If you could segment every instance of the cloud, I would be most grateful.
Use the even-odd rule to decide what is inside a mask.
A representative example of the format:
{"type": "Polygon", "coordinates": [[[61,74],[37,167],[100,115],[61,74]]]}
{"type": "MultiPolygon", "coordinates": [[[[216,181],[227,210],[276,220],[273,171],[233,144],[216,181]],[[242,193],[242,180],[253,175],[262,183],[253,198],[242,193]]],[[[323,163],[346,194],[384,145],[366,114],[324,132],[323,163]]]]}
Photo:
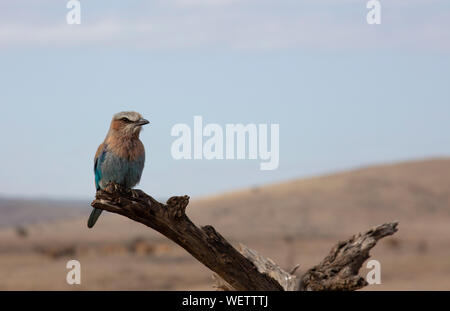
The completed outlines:
{"type": "MultiPolygon", "coordinates": [[[[114,7],[104,11],[84,4],[82,14],[82,25],[67,25],[64,18],[65,10],[56,11],[60,14],[43,17],[35,12],[20,12],[28,17],[21,22],[7,18],[0,18],[0,46],[5,47],[41,46],[60,47],[85,46],[94,47],[113,46],[126,46],[154,50],[222,49],[231,50],[254,50],[258,51],[292,49],[378,49],[382,48],[450,50],[450,13],[440,11],[439,5],[434,10],[425,9],[420,0],[410,1],[416,5],[411,8],[406,6],[404,2],[396,0],[389,4],[383,6],[382,25],[372,26],[366,24],[365,17],[367,10],[361,1],[347,0],[338,5],[334,2],[327,0],[307,1],[298,6],[296,1],[282,0],[278,2],[266,0],[240,0],[170,0],[151,7],[138,5],[126,11],[114,7]]],[[[442,4],[440,0],[432,0],[436,4],[442,4]]]]}
{"type": "Polygon", "coordinates": [[[170,3],[171,2],[173,4],[172,5],[184,7],[187,6],[219,6],[228,5],[230,4],[237,3],[240,1],[246,1],[244,0],[174,0],[168,2],[170,3]]]}

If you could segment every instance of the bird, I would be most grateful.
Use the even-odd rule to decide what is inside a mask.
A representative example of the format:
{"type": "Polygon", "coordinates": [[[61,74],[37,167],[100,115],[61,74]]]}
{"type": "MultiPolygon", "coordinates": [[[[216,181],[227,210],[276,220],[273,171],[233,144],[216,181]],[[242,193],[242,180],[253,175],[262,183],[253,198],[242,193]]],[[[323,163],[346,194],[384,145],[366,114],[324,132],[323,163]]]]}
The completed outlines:
{"type": "MultiPolygon", "coordinates": [[[[151,123],[142,117],[142,115],[133,111],[124,111],[115,114],[112,119],[109,130],[103,143],[99,146],[95,155],[94,162],[95,185],[97,191],[105,189],[110,182],[114,182],[126,188],[130,189],[137,185],[140,181],[144,167],[145,159],[145,148],[139,137],[143,125],[151,123]]],[[[94,208],[92,211],[88,220],[88,228],[92,228],[101,214],[103,210],[94,208]]]]}

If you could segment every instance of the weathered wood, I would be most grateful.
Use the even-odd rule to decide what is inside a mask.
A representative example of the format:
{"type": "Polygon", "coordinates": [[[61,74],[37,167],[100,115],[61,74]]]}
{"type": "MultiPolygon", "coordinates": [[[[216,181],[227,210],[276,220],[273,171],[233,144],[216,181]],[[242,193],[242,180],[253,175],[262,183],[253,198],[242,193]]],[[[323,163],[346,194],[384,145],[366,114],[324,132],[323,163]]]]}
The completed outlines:
{"type": "MultiPolygon", "coordinates": [[[[286,272],[273,261],[269,258],[267,258],[259,254],[257,251],[253,250],[242,244],[239,244],[239,252],[252,262],[257,268],[260,273],[263,273],[268,275],[274,279],[282,286],[284,291],[294,291],[298,289],[299,282],[297,278],[294,274],[297,267],[294,268],[291,273],[286,272]]],[[[226,291],[230,291],[234,290],[230,285],[217,275],[214,275],[213,278],[215,281],[215,287],[219,290],[226,291]]]]}
{"type": "Polygon", "coordinates": [[[300,290],[317,291],[349,291],[356,290],[368,285],[365,279],[359,276],[358,273],[363,263],[370,257],[369,252],[376,244],[379,239],[394,234],[397,230],[397,222],[385,224],[372,229],[362,234],[358,234],[346,241],[337,243],[332,249],[329,254],[322,262],[305,273],[301,279],[300,290]]]}
{"type": "Polygon", "coordinates": [[[166,204],[162,204],[140,190],[125,189],[111,182],[106,189],[97,191],[96,198],[90,205],[96,208],[119,214],[141,223],[159,232],[179,245],[199,261],[215,273],[216,285],[217,289],[226,290],[265,291],[324,290],[355,290],[367,285],[366,281],[357,275],[364,261],[369,257],[369,250],[374,247],[378,240],[386,236],[394,234],[397,230],[397,223],[384,224],[365,233],[356,235],[347,241],[338,243],[320,264],[306,272],[301,278],[300,283],[294,275],[295,269],[289,273],[280,268],[277,264],[244,246],[238,251],[229,243],[211,226],[199,228],[187,217],[185,212],[189,201],[189,196],[171,197],[166,204]]]}
{"type": "Polygon", "coordinates": [[[236,250],[211,226],[207,226],[200,228],[194,225],[186,215],[185,210],[189,202],[189,196],[171,197],[166,204],[160,203],[140,190],[128,190],[114,184],[110,184],[105,191],[98,191],[95,199],[91,205],[96,208],[119,214],[141,223],[159,232],[181,246],[200,262],[216,273],[236,290],[269,291],[279,291],[283,290],[282,286],[267,274],[260,273],[255,265],[236,250]]]}

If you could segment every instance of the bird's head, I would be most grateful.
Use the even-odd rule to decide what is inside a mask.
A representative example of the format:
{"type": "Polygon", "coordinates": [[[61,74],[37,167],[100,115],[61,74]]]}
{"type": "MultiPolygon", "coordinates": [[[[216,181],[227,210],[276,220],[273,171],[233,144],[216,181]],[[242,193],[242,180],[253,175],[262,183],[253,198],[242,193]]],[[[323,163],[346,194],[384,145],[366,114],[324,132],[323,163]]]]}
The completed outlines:
{"type": "Polygon", "coordinates": [[[138,137],[140,132],[143,125],[149,124],[149,121],[143,118],[141,114],[131,111],[127,111],[123,112],[120,112],[114,115],[111,124],[111,131],[113,131],[117,134],[121,136],[138,137]]]}

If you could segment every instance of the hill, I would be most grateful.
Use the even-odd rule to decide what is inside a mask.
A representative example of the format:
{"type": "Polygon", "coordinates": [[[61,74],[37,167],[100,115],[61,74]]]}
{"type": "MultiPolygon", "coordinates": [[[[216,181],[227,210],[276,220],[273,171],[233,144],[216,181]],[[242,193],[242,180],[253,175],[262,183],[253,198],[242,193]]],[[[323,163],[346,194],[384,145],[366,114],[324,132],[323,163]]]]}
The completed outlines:
{"type": "MultiPolygon", "coordinates": [[[[322,259],[337,241],[381,223],[396,220],[400,222],[400,231],[393,237],[382,241],[373,251],[373,258],[380,261],[382,268],[382,285],[372,286],[368,290],[450,289],[450,174],[450,159],[429,160],[370,167],[325,176],[290,181],[280,184],[248,189],[193,201],[186,212],[199,225],[211,224],[231,242],[241,242],[269,257],[288,269],[298,263],[302,264],[299,274],[322,259]]],[[[70,290],[75,289],[65,283],[65,263],[70,259],[77,259],[82,263],[83,279],[80,289],[154,290],[175,289],[211,289],[211,273],[178,247],[152,230],[117,215],[105,214],[93,230],[86,229],[88,208],[81,217],[27,226],[25,236],[12,228],[0,230],[0,289],[53,289],[70,290]]]]}
{"type": "Polygon", "coordinates": [[[48,200],[38,199],[40,200],[24,199],[0,198],[0,215],[2,216],[0,219],[0,227],[22,226],[47,221],[51,221],[71,218],[82,215],[89,207],[89,201],[84,202],[78,201],[48,200]]]}

